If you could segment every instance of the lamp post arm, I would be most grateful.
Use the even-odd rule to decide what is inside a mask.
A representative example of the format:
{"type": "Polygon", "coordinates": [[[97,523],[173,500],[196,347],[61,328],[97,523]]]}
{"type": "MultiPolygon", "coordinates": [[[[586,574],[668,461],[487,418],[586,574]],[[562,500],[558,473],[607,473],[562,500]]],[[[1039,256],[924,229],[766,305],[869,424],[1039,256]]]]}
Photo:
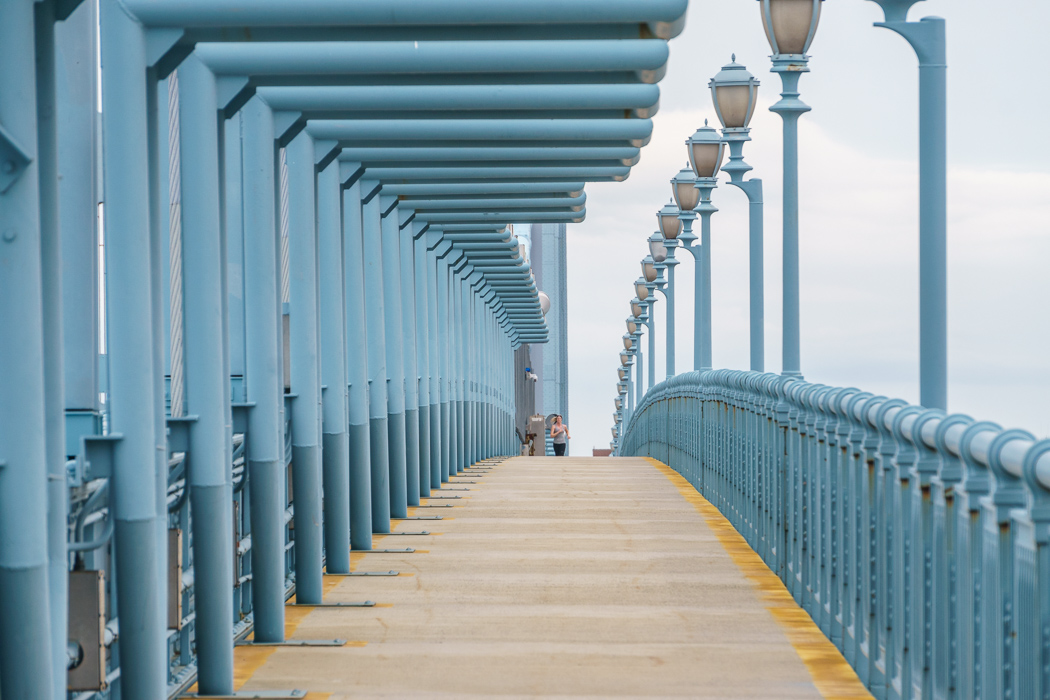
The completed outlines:
{"type": "Polygon", "coordinates": [[[750,290],[750,370],[757,372],[764,372],[764,217],[763,184],[760,178],[727,183],[745,192],[749,202],[749,268],[750,290]]]}
{"type": "Polygon", "coordinates": [[[919,201],[920,296],[919,305],[920,349],[920,403],[925,407],[947,410],[947,187],[947,149],[946,128],[947,106],[946,26],[943,18],[927,17],[915,22],[906,22],[907,3],[901,12],[900,3],[878,2],[886,12],[887,21],[874,25],[895,31],[907,40],[919,59],[919,152],[919,201]]]}

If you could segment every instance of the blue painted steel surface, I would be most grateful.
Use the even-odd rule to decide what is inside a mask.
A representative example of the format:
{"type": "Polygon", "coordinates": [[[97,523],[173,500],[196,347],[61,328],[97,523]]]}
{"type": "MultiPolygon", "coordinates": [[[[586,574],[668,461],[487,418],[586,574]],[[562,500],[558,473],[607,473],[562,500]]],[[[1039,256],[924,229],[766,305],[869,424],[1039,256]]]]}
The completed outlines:
{"type": "Polygon", "coordinates": [[[651,389],[625,427],[618,454],[651,456],[670,465],[721,510],[858,672],[877,698],[1035,698],[1050,692],[1046,669],[1050,591],[1050,441],[1036,442],[1029,433],[880,397],[852,388],[832,388],[778,375],[722,370],[681,374],[651,389]]]}
{"type": "Polygon", "coordinates": [[[233,544],[229,531],[232,520],[232,437],[227,415],[230,405],[230,381],[225,361],[228,349],[225,306],[215,302],[226,298],[225,259],[221,222],[219,155],[215,77],[200,61],[192,57],[183,64],[179,80],[181,150],[185,161],[196,166],[183,168],[181,181],[183,229],[185,376],[188,415],[196,416],[189,429],[189,461],[190,503],[193,513],[193,549],[195,581],[200,583],[195,598],[199,683],[202,693],[220,694],[233,692],[233,623],[232,576],[233,544]]]}
{"type": "Polygon", "coordinates": [[[517,6],[455,0],[438,8],[420,2],[298,3],[100,2],[103,134],[96,139],[95,75],[92,4],[85,4],[66,28],[76,39],[55,47],[54,33],[79,3],[14,1],[0,6],[0,46],[14,68],[0,78],[0,255],[10,258],[0,319],[0,362],[0,588],[0,693],[14,697],[61,697],[71,652],[65,636],[69,565],[104,572],[107,633],[102,697],[163,698],[198,682],[203,692],[232,692],[232,644],[251,630],[257,643],[284,640],[284,598],[294,590],[299,602],[321,602],[321,571],[348,572],[350,549],[364,549],[411,505],[481,458],[517,451],[513,430],[513,349],[548,338],[535,282],[505,225],[510,222],[578,221],[583,217],[585,181],[625,179],[651,134],[668,47],[683,25],[686,0],[563,0],[517,6]],[[105,173],[105,275],[100,285],[95,264],[96,173],[105,173]],[[105,300],[105,359],[98,372],[99,295],[105,300]],[[517,37],[510,44],[492,37],[498,28],[517,37]]]}
{"type": "Polygon", "coordinates": [[[915,51],[919,60],[919,249],[920,275],[919,316],[920,358],[920,402],[923,406],[947,410],[948,390],[947,294],[947,70],[945,21],[938,17],[927,17],[917,22],[907,22],[908,9],[914,3],[908,0],[874,0],[883,8],[886,21],[875,24],[896,32],[906,39],[915,51]]]}

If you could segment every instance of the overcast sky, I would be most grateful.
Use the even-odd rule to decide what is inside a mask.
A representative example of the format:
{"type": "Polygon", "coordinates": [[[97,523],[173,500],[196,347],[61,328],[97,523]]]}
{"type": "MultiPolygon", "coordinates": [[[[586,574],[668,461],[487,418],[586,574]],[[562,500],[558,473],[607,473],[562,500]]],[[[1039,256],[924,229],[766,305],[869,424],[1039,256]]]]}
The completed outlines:
{"type": "MultiPolygon", "coordinates": [[[[930,0],[913,7],[911,19],[935,14],[947,18],[949,50],[949,409],[1050,436],[1050,276],[1046,272],[1050,256],[1050,100],[1042,36],[1050,22],[1050,4],[1042,0],[930,0]]],[[[807,380],[918,400],[917,59],[902,37],[871,25],[881,18],[877,5],[861,0],[827,0],[812,52],[811,71],[801,81],[802,99],[814,108],[800,126],[802,369],[807,380]]],[[[671,42],[671,56],[652,139],[627,182],[588,185],[587,220],[568,229],[570,408],[574,455],[608,445],[621,337],[647,237],[655,230],[655,212],[669,200],[669,180],[685,163],[684,141],[707,118],[716,123],[706,83],[734,53],[763,84],[745,157],[765,183],[766,369],[781,370],[781,120],[767,109],[779,97],[780,79],[769,72],[769,55],[755,0],[692,0],[685,32],[671,42]]],[[[748,368],[747,203],[743,192],[723,184],[715,191],[712,247],[714,367],[748,368]]],[[[677,273],[677,371],[692,370],[693,260],[684,252],[677,273]]],[[[657,303],[657,377],[664,377],[665,303],[657,303]]]]}

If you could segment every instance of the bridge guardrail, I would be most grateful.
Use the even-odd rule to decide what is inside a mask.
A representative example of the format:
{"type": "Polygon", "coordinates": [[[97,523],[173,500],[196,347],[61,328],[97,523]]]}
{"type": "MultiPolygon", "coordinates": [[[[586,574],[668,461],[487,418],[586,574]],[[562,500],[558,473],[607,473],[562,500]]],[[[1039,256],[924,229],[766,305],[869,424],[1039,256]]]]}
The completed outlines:
{"type": "Polygon", "coordinates": [[[654,457],[673,467],[732,522],[878,697],[947,698],[1050,698],[1050,441],[959,414],[949,415],[851,388],[835,388],[771,374],[718,370],[678,375],[652,388],[640,403],[623,434],[618,454],[654,457]]]}

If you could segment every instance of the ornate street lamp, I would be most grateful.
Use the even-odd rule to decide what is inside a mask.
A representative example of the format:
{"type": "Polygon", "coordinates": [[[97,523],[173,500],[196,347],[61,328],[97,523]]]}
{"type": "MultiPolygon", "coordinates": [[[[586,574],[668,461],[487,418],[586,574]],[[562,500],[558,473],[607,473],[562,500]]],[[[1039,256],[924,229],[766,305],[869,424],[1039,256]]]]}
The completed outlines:
{"type": "Polygon", "coordinates": [[[699,323],[695,324],[694,365],[698,370],[709,370],[712,366],[711,299],[711,216],[718,210],[711,203],[711,193],[717,186],[717,173],[723,161],[726,145],[714,128],[706,123],[686,141],[691,166],[696,177],[696,187],[700,196],[700,203],[696,209],[701,219],[700,263],[696,288],[696,307],[699,311],[699,323]]]}
{"type": "Polygon", "coordinates": [[[656,281],[659,275],[659,272],[656,267],[652,256],[646,256],[641,262],[642,275],[646,282],[652,283],[656,281]]]}
{"type": "Polygon", "coordinates": [[[752,371],[764,372],[764,256],[763,252],[764,224],[763,185],[760,179],[743,180],[743,176],[752,169],[743,159],[742,151],[745,142],[749,141],[749,125],[756,106],[759,82],[742,65],[737,63],[733,54],[731,63],[725,66],[710,82],[714,108],[723,128],[722,135],[729,148],[731,160],[721,169],[729,174],[731,184],[742,190],[749,200],[749,225],[750,328],[750,366],[752,371]]]}
{"type": "Polygon", "coordinates": [[[657,213],[658,229],[666,241],[673,242],[678,236],[682,229],[682,222],[679,216],[679,208],[672,201],[666,205],[657,213]]]}
{"type": "Polygon", "coordinates": [[[668,249],[664,242],[663,237],[655,236],[648,239],[648,244],[652,260],[656,263],[663,263],[667,260],[668,254],[668,249]]]}
{"type": "Polygon", "coordinates": [[[630,303],[631,312],[634,317],[640,319],[643,317],[645,309],[641,303],[640,304],[640,300],[636,301],[632,300],[630,303]]]}
{"type": "Polygon", "coordinates": [[[629,351],[633,348],[633,339],[631,335],[626,334],[622,337],[624,348],[629,351]]]}
{"type": "Polygon", "coordinates": [[[626,324],[628,332],[632,335],[638,333],[638,327],[636,322],[633,317],[627,319],[626,324]]]}
{"type": "Polygon", "coordinates": [[[915,22],[907,21],[908,10],[918,0],[874,0],[884,10],[885,22],[875,24],[896,32],[909,42],[919,58],[919,304],[920,402],[924,407],[947,410],[947,269],[946,254],[947,200],[946,124],[947,110],[946,85],[946,27],[943,18],[927,17],[915,22]]]}
{"type": "Polygon", "coordinates": [[[551,306],[551,302],[549,296],[541,290],[538,294],[538,298],[542,314],[545,315],[549,312],[551,306]]]}
{"type": "Polygon", "coordinates": [[[630,360],[630,356],[625,352],[621,352],[619,356],[620,357],[621,365],[625,367],[629,364],[630,360]]]}
{"type": "Polygon", "coordinates": [[[781,116],[784,124],[783,149],[784,171],[783,189],[783,362],[782,373],[787,376],[801,377],[800,360],[800,341],[798,215],[798,118],[812,109],[799,99],[798,84],[802,73],[809,72],[807,53],[812,42],[819,22],[822,0],[760,0],[763,25],[772,50],[773,72],[780,74],[783,86],[782,99],[769,109],[781,116]]]}
{"type": "Polygon", "coordinates": [[[626,370],[621,367],[617,369],[618,376],[621,381],[622,381],[626,380],[627,374],[626,370]]]}
{"type": "Polygon", "coordinates": [[[645,284],[646,280],[643,278],[639,278],[635,283],[635,289],[638,300],[645,301],[649,298],[649,291],[645,284]]]}

